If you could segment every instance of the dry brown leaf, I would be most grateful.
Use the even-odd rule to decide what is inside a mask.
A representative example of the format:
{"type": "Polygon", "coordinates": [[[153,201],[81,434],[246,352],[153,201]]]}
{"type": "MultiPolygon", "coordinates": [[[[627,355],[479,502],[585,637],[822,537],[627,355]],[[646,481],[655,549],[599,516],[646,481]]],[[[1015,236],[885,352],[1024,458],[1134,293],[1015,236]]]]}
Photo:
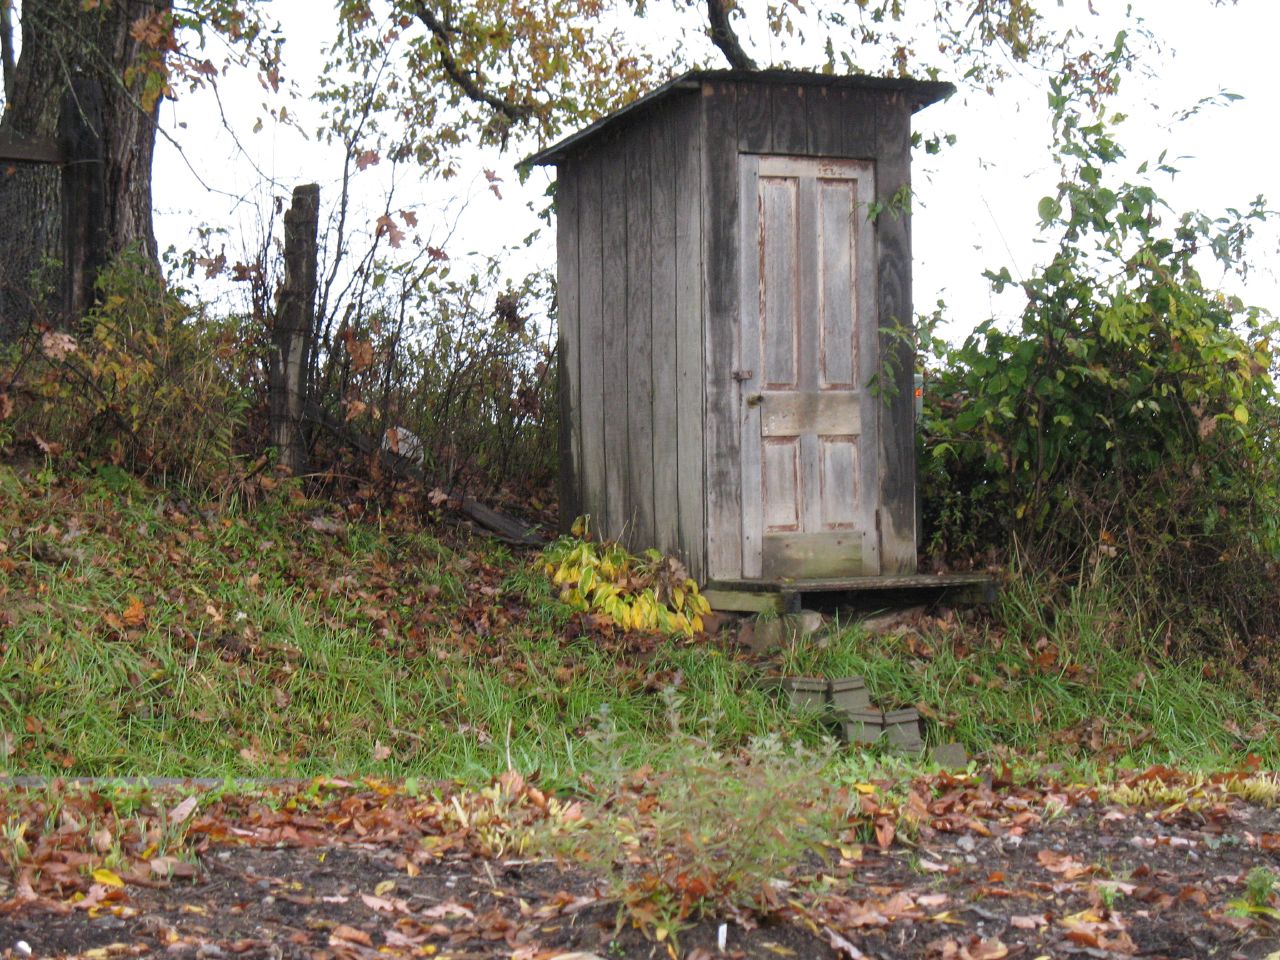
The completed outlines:
{"type": "Polygon", "coordinates": [[[169,812],[168,817],[169,823],[173,825],[180,824],[186,821],[196,809],[199,804],[199,798],[193,795],[186,798],[169,812]]]}
{"type": "Polygon", "coordinates": [[[362,930],[341,923],[331,931],[329,942],[330,946],[340,946],[346,944],[353,943],[372,948],[372,939],[370,935],[362,930]]]}
{"type": "Polygon", "coordinates": [[[121,621],[126,627],[133,628],[141,627],[145,623],[147,615],[145,606],[140,598],[132,595],[121,617],[121,621]]]}
{"type": "Polygon", "coordinates": [[[1016,929],[1029,930],[1033,930],[1045,926],[1048,922],[1044,915],[1016,915],[1011,917],[1009,921],[1010,925],[1016,929]]]}
{"type": "Polygon", "coordinates": [[[1001,960],[1009,955],[1009,949],[997,938],[987,938],[963,950],[961,956],[971,960],[1001,960]]]}

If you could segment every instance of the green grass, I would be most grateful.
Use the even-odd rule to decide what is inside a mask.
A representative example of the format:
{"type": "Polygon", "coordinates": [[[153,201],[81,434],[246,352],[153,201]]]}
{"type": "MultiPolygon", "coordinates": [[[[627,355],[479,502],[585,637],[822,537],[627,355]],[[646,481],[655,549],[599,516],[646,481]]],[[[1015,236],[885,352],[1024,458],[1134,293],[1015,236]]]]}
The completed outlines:
{"type": "Polygon", "coordinates": [[[1206,679],[1203,661],[1174,662],[1160,655],[1164,626],[1148,635],[1120,613],[1124,603],[1103,584],[1073,593],[1048,616],[1037,601],[1035,584],[1017,580],[1005,588],[992,623],[960,631],[937,631],[921,639],[866,636],[855,624],[837,631],[828,646],[792,645],[783,656],[786,672],[827,676],[863,675],[876,702],[886,706],[921,705],[931,713],[935,741],[958,740],[970,750],[1012,759],[1132,766],[1166,763],[1205,768],[1232,767],[1253,753],[1269,766],[1280,764],[1280,746],[1273,734],[1279,719],[1273,706],[1243,692],[1246,685],[1206,679]]]}
{"type": "MultiPolygon", "coordinates": [[[[258,505],[197,509],[112,471],[63,478],[44,470],[24,477],[0,467],[0,609],[8,614],[0,645],[0,767],[9,772],[87,775],[237,776],[343,774],[485,781],[511,764],[558,788],[600,769],[680,763],[672,722],[718,747],[735,749],[769,734],[816,744],[824,734],[817,717],[793,715],[753,686],[763,668],[711,643],[581,634],[532,561],[481,541],[438,538],[402,518],[352,520],[339,535],[312,524],[316,516],[337,517],[337,507],[305,500],[286,486],[258,505]],[[121,620],[135,596],[146,608],[146,623],[131,626],[121,620]]],[[[825,647],[807,643],[785,652],[787,672],[830,676],[863,675],[882,706],[925,704],[938,714],[930,737],[961,740],[972,752],[1042,761],[1173,762],[1206,767],[1231,766],[1251,749],[1276,764],[1276,740],[1249,744],[1231,731],[1277,722],[1267,707],[1203,678],[1199,665],[1159,663],[1097,591],[1042,622],[1027,591],[1006,600],[995,627],[936,631],[915,644],[865,636],[857,627],[840,628],[825,647]],[[1058,650],[1051,662],[1036,664],[1041,636],[1058,650]],[[1095,727],[1104,749],[1090,745],[1095,727]]],[[[841,777],[864,777],[865,760],[857,753],[844,762],[841,777]]]]}
{"type": "Polygon", "coordinates": [[[815,741],[822,731],[813,718],[793,718],[751,687],[753,668],[706,645],[665,642],[639,656],[561,633],[569,614],[531,564],[480,541],[448,546],[426,533],[353,522],[344,538],[320,532],[309,525],[320,506],[284,496],[253,509],[179,517],[161,494],[133,485],[118,492],[96,477],[60,480],[29,478],[24,494],[0,506],[0,536],[14,565],[0,582],[14,614],[0,653],[0,740],[12,744],[3,764],[7,771],[103,775],[309,775],[335,773],[485,780],[511,763],[557,784],[571,781],[600,760],[591,733],[608,728],[615,759],[639,764],[661,759],[670,728],[661,688],[678,683],[685,712],[722,744],[778,729],[815,741]],[[121,632],[110,627],[136,595],[148,610],[145,626],[121,632]],[[76,554],[60,564],[40,561],[39,542],[76,554]],[[477,570],[492,603],[469,606],[477,570]],[[59,504],[52,526],[36,522],[42,500],[59,504]]]}

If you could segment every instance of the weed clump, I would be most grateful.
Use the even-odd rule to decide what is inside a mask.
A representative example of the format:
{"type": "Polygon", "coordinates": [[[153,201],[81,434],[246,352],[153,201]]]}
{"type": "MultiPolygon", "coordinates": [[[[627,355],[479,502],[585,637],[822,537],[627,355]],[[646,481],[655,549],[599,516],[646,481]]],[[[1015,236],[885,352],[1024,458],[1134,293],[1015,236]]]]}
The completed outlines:
{"type": "Polygon", "coordinates": [[[550,849],[605,877],[610,896],[618,902],[621,914],[658,939],[676,938],[683,927],[699,918],[747,913],[768,915],[781,905],[789,889],[803,882],[804,867],[813,865],[823,846],[837,837],[846,817],[841,795],[823,774],[831,759],[825,752],[785,743],[775,736],[756,740],[739,753],[727,753],[688,733],[675,730],[663,769],[603,772],[594,784],[597,799],[573,830],[556,835],[550,849]]]}
{"type": "Polygon", "coordinates": [[[561,591],[561,600],[574,608],[599,614],[626,630],[657,630],[689,636],[703,629],[702,617],[710,612],[709,602],[700,594],[697,584],[677,559],[664,556],[655,549],[646,550],[641,557],[632,556],[619,542],[596,543],[588,537],[587,518],[583,517],[574,522],[574,536],[562,538],[547,548],[543,555],[545,570],[561,591]]]}

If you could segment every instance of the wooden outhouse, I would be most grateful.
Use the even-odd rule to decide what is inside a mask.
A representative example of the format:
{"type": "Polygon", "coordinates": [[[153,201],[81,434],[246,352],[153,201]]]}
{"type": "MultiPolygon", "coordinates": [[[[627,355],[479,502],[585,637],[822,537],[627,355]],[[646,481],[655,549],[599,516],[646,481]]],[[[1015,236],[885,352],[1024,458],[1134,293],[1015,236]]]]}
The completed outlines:
{"type": "Polygon", "coordinates": [[[725,589],[775,585],[830,587],[852,579],[900,577],[917,571],[913,388],[911,277],[909,171],[912,114],[952,92],[950,83],[789,72],[703,71],[687,73],[528,160],[557,166],[558,294],[562,405],[562,519],[588,514],[596,534],[681,556],[694,577],[725,589]]]}

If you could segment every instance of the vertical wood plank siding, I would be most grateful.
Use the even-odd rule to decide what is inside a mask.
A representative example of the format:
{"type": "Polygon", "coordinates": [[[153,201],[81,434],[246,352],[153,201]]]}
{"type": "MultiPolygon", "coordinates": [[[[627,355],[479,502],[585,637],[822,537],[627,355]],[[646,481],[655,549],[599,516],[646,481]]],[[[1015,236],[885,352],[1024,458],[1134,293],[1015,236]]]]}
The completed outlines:
{"type": "Polygon", "coordinates": [[[647,140],[653,149],[650,161],[651,196],[650,249],[652,254],[651,305],[652,333],[652,452],[654,545],[665,553],[679,555],[679,477],[677,369],[677,270],[676,265],[678,152],[683,145],[678,142],[674,122],[655,123],[647,140]]]}
{"type": "Polygon", "coordinates": [[[707,578],[735,578],[742,570],[741,532],[741,479],[739,453],[739,389],[733,375],[738,356],[737,333],[739,322],[739,237],[737,84],[718,82],[704,85],[702,103],[704,256],[703,283],[705,334],[705,421],[707,561],[707,578]]]}
{"type": "Polygon", "coordinates": [[[569,375],[568,406],[577,412],[578,430],[564,432],[570,453],[561,462],[577,464],[577,490],[568,483],[561,494],[593,514],[593,529],[601,536],[620,538],[636,549],[655,546],[681,557],[698,576],[705,569],[703,412],[704,364],[702,323],[700,118],[698,98],[690,96],[657,123],[644,116],[595,147],[561,163],[558,189],[569,199],[560,206],[564,224],[575,224],[576,243],[560,237],[562,296],[576,297],[576,310],[566,313],[560,329],[569,375]],[[572,259],[577,270],[565,269],[565,260],[572,259]]]}
{"type": "Polygon", "coordinates": [[[580,356],[581,352],[581,333],[579,327],[578,246],[580,237],[577,195],[580,181],[577,163],[563,166],[556,185],[558,280],[557,284],[558,372],[560,411],[559,437],[560,449],[560,529],[567,533],[576,516],[581,513],[582,423],[580,356]]]}
{"type": "MultiPolygon", "coordinates": [[[[915,573],[916,567],[914,414],[913,409],[914,355],[908,340],[883,331],[897,326],[908,332],[913,324],[911,289],[911,250],[908,212],[885,209],[875,222],[878,241],[878,283],[880,318],[880,374],[893,382],[886,385],[891,398],[880,404],[881,426],[881,574],[915,573]]],[[[900,92],[880,97],[877,108],[878,163],[877,190],[880,201],[887,206],[900,190],[909,189],[911,107],[900,92]]]]}
{"type": "Polygon", "coordinates": [[[771,153],[783,155],[806,155],[810,153],[808,132],[809,124],[807,105],[814,92],[801,87],[785,85],[776,85],[764,88],[761,92],[769,96],[771,103],[771,153]]]}
{"type": "Polygon", "coordinates": [[[605,398],[603,305],[602,214],[601,192],[602,164],[597,150],[583,154],[571,169],[576,170],[578,213],[578,310],[579,362],[582,401],[580,406],[582,465],[579,511],[590,515],[593,529],[598,531],[606,516],[605,471],[605,398]]]}
{"type": "Polygon", "coordinates": [[[696,95],[682,99],[669,125],[674,134],[675,148],[671,155],[675,168],[675,248],[676,316],[675,349],[677,409],[677,490],[679,506],[679,537],[685,563],[700,582],[707,580],[707,533],[705,491],[705,397],[703,271],[703,226],[702,219],[703,175],[703,145],[701,137],[701,97],[696,95]]]}
{"type": "Polygon", "coordinates": [[[621,135],[614,135],[600,151],[603,168],[601,183],[602,199],[602,232],[604,381],[601,401],[604,407],[604,467],[606,494],[605,519],[602,529],[610,538],[621,538],[628,532],[631,518],[627,500],[628,458],[628,367],[626,325],[627,297],[627,221],[625,144],[621,135]]]}
{"type": "Polygon", "coordinates": [[[654,460],[654,362],[659,359],[653,338],[652,291],[652,225],[651,146],[652,124],[642,122],[628,134],[626,146],[626,318],[625,348],[627,355],[627,381],[619,387],[625,391],[627,398],[628,462],[626,501],[628,505],[626,523],[627,543],[638,550],[655,545],[654,460]]]}

